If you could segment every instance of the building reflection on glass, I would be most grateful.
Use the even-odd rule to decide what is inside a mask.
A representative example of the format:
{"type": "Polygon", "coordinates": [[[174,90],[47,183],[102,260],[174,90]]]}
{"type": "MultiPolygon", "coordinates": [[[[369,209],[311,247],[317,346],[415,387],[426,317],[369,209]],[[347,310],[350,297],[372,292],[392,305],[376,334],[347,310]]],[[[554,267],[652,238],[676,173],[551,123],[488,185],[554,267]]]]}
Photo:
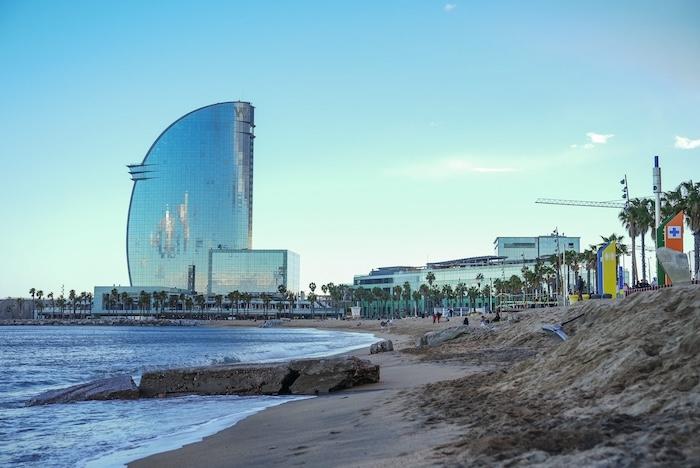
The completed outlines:
{"type": "Polygon", "coordinates": [[[210,249],[222,248],[235,249],[252,249],[252,191],[254,108],[250,103],[237,101],[211,105],[194,111],[182,117],[165,130],[151,147],[142,163],[128,166],[134,184],[129,211],[127,234],[127,257],[131,285],[146,286],[164,285],[169,287],[188,288],[188,266],[195,265],[196,272],[195,283],[197,291],[206,291],[207,285],[208,257],[210,249]]]}

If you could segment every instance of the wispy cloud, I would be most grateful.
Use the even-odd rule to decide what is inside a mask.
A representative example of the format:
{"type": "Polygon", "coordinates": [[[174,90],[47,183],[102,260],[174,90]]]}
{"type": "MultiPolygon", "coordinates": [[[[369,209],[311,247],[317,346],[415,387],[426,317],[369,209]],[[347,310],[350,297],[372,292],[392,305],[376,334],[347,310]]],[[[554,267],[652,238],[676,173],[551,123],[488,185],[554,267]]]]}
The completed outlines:
{"type": "Polygon", "coordinates": [[[457,5],[453,3],[446,3],[443,8],[445,12],[452,12],[455,8],[456,10],[457,5]]]}
{"type": "Polygon", "coordinates": [[[592,132],[588,132],[586,135],[590,138],[592,144],[606,144],[608,140],[614,136],[613,134],[600,134],[592,132]]]}
{"type": "Polygon", "coordinates": [[[508,173],[519,171],[516,168],[504,166],[490,166],[482,165],[466,158],[450,158],[432,161],[412,163],[402,166],[388,169],[386,172],[390,175],[421,179],[439,179],[459,177],[468,174],[508,173]]]}
{"type": "Polygon", "coordinates": [[[596,145],[601,144],[606,144],[608,140],[614,136],[613,134],[600,134],[593,132],[587,132],[586,135],[590,141],[586,143],[582,144],[572,144],[569,146],[571,149],[575,149],[580,148],[586,150],[593,149],[596,145]]]}
{"type": "Polygon", "coordinates": [[[700,139],[692,140],[690,138],[678,136],[675,136],[675,147],[680,149],[684,149],[686,150],[698,148],[700,147],[700,139]]]}

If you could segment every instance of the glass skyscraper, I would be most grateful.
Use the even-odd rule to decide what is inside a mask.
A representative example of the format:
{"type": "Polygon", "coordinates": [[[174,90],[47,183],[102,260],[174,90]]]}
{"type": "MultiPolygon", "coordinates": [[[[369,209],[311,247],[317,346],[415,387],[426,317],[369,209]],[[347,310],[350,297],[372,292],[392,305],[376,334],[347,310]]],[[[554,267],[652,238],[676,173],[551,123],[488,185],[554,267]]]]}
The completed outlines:
{"type": "Polygon", "coordinates": [[[128,166],[134,185],[129,209],[127,231],[127,259],[131,286],[162,286],[207,291],[209,252],[213,249],[252,249],[252,237],[254,108],[250,103],[237,101],[211,105],[190,112],[173,123],[160,135],[148,152],[142,163],[128,166]]]}
{"type": "Polygon", "coordinates": [[[208,294],[220,294],[225,295],[232,291],[236,291],[256,294],[265,293],[277,293],[280,285],[284,285],[289,291],[297,292],[299,288],[299,257],[296,253],[286,250],[248,250],[216,249],[209,252],[209,282],[208,294]]]}

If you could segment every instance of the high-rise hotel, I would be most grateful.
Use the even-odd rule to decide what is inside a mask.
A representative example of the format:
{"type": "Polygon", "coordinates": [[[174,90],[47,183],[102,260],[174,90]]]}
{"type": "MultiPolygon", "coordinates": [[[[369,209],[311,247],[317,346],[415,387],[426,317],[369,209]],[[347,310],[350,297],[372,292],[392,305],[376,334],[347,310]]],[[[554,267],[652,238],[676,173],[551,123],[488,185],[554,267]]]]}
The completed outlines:
{"type": "Polygon", "coordinates": [[[133,287],[169,287],[213,294],[225,294],[235,290],[252,293],[275,292],[280,284],[294,291],[299,290],[299,259],[296,253],[285,250],[252,250],[253,155],[254,139],[254,107],[248,102],[237,101],[213,104],[188,113],[171,124],[156,140],[141,163],[127,166],[134,182],[129,210],[127,228],[127,259],[130,282],[133,287]]]}

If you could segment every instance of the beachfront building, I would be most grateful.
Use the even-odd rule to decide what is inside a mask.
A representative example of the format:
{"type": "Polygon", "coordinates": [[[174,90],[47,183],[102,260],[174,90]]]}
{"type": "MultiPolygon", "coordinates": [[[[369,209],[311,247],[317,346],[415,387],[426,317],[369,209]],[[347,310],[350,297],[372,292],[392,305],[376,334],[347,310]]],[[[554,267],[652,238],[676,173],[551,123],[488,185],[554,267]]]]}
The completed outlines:
{"type": "Polygon", "coordinates": [[[580,237],[573,237],[550,235],[545,236],[527,237],[497,237],[494,242],[494,249],[497,256],[505,257],[510,260],[534,260],[540,258],[546,258],[556,254],[560,254],[565,251],[571,251],[580,252],[580,237]]]}
{"type": "Polygon", "coordinates": [[[407,282],[412,291],[417,291],[422,284],[429,284],[427,275],[431,272],[434,276],[433,285],[441,288],[446,285],[450,285],[454,289],[458,284],[463,283],[468,287],[474,286],[481,288],[487,285],[491,285],[496,279],[506,280],[513,275],[521,275],[523,267],[534,267],[535,259],[517,260],[510,260],[505,257],[493,256],[481,256],[429,263],[421,267],[402,266],[382,267],[374,269],[366,275],[354,275],[353,284],[354,288],[362,287],[366,289],[371,289],[378,287],[389,293],[395,286],[402,286],[407,282]]]}
{"type": "Polygon", "coordinates": [[[276,294],[282,284],[286,290],[296,292],[300,290],[299,277],[299,256],[294,252],[286,250],[247,250],[225,249],[213,249],[209,251],[208,294],[226,294],[232,291],[259,295],[263,293],[276,294]]]}
{"type": "MultiPolygon", "coordinates": [[[[548,258],[557,252],[557,241],[559,245],[559,252],[568,251],[579,252],[580,238],[576,237],[539,236],[537,237],[498,237],[494,243],[497,255],[471,257],[445,261],[428,263],[424,266],[396,266],[375,268],[366,275],[355,275],[353,279],[353,289],[361,288],[371,291],[378,287],[393,298],[392,294],[396,286],[404,287],[406,283],[411,291],[418,291],[422,285],[430,283],[428,275],[431,275],[432,285],[440,289],[448,285],[454,291],[460,283],[467,288],[476,287],[481,291],[488,285],[492,293],[488,297],[481,292],[474,302],[477,308],[486,307],[488,303],[493,303],[494,283],[498,280],[505,282],[513,276],[523,277],[523,268],[533,271],[538,261],[549,265],[548,258]]],[[[572,284],[575,279],[572,275],[563,274],[565,280],[572,284]]]]}
{"type": "Polygon", "coordinates": [[[134,184],[132,192],[127,225],[127,260],[130,285],[140,290],[146,287],[173,288],[202,293],[229,293],[223,288],[260,288],[262,292],[273,292],[281,285],[294,292],[298,292],[299,257],[291,252],[279,254],[252,250],[252,227],[254,108],[249,102],[236,101],[210,105],[191,112],[172,123],[156,140],[141,163],[127,166],[134,184]]]}
{"type": "Polygon", "coordinates": [[[92,310],[92,314],[108,311],[136,311],[147,308],[143,302],[144,294],[148,294],[149,300],[149,310],[152,299],[154,293],[164,293],[167,298],[164,302],[167,304],[170,298],[178,298],[182,295],[188,295],[190,292],[184,289],[147,286],[132,287],[126,286],[116,286],[95,286],[93,295],[92,310]]]}

